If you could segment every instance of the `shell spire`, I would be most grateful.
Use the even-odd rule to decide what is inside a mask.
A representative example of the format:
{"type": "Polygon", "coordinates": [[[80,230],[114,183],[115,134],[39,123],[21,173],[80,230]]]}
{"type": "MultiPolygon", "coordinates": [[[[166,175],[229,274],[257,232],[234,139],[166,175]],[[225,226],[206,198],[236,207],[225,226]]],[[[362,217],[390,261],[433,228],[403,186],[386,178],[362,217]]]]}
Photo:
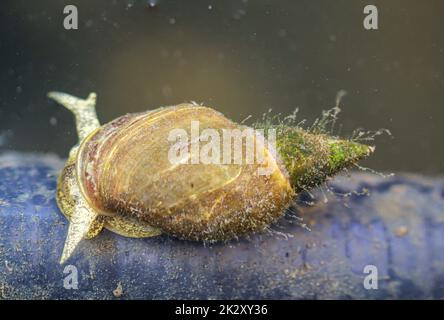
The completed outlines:
{"type": "Polygon", "coordinates": [[[360,160],[365,158],[375,151],[375,147],[331,136],[325,133],[313,132],[307,131],[299,127],[285,126],[280,126],[277,133],[276,144],[278,152],[281,157],[290,176],[290,181],[295,191],[298,192],[310,189],[323,183],[326,179],[355,164],[360,160]]]}

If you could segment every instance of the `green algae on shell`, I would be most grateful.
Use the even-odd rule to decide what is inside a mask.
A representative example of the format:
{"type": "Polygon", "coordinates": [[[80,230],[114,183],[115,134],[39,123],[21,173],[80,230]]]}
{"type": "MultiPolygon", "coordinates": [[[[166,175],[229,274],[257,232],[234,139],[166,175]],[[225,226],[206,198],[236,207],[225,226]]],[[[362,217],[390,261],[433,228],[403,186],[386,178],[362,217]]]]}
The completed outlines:
{"type": "MultiPolygon", "coordinates": [[[[265,160],[273,169],[269,175],[257,175],[259,163],[247,163],[244,158],[240,164],[173,164],[167,159],[170,146],[165,138],[173,128],[187,128],[190,122],[198,120],[203,128],[210,128],[215,130],[234,129],[241,130],[247,128],[228,119],[213,109],[193,104],[183,104],[135,114],[128,114],[100,127],[95,111],[96,94],[91,94],[86,101],[63,93],[51,92],[49,96],[75,113],[79,144],[73,147],[66,165],[58,180],[57,203],[70,222],[69,230],[61,260],[66,261],[83,238],[96,236],[104,228],[127,237],[148,237],[166,233],[186,240],[220,241],[263,230],[282,216],[291,203],[296,193],[318,185],[334,174],[367,156],[373,151],[372,147],[351,141],[338,139],[320,131],[308,130],[284,123],[273,125],[267,122],[257,125],[257,128],[276,128],[276,145],[261,144],[260,151],[265,160]]],[[[252,129],[248,137],[254,140],[259,139],[252,129]]]]}

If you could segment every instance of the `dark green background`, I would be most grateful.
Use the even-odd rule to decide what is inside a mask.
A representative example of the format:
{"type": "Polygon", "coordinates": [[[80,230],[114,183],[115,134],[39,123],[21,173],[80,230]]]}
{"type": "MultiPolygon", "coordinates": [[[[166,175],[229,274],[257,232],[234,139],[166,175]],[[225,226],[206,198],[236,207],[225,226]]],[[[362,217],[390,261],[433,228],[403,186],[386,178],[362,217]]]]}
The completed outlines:
{"type": "Polygon", "coordinates": [[[61,90],[85,97],[89,91],[96,91],[99,97],[97,110],[101,121],[106,122],[122,114],[193,100],[216,108],[234,120],[240,121],[250,114],[257,118],[269,109],[286,114],[300,106],[300,116],[313,120],[321,111],[334,105],[336,93],[343,88],[349,93],[344,100],[341,120],[344,136],[360,126],[371,129],[388,128],[393,132],[393,138],[385,136],[377,139],[377,153],[365,164],[381,171],[409,171],[433,174],[444,172],[443,124],[444,114],[444,1],[396,0],[387,1],[273,0],[174,1],[158,0],[156,6],[149,8],[146,1],[107,1],[103,0],[57,1],[2,0],[0,6],[0,143],[2,149],[50,152],[65,156],[76,141],[73,119],[69,112],[47,100],[45,96],[48,90],[61,90]],[[379,10],[379,31],[365,31],[362,25],[363,9],[366,4],[376,4],[379,10]],[[63,30],[63,7],[68,4],[78,5],[80,26],[78,31],[63,30]]]}

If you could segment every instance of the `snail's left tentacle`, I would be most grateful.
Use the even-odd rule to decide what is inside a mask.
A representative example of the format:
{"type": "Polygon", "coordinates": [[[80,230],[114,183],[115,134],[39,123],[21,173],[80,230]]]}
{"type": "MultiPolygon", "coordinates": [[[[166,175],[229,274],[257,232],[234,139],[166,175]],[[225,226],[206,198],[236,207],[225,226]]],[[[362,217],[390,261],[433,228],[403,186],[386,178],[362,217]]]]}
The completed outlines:
{"type": "Polygon", "coordinates": [[[91,93],[86,100],[78,98],[74,96],[65,93],[59,92],[49,92],[48,97],[54,100],[65,107],[72,112],[75,116],[76,125],[79,138],[79,141],[81,141],[89,134],[100,126],[97,116],[95,108],[97,96],[96,93],[91,93]]]}
{"type": "Polygon", "coordinates": [[[65,263],[67,259],[71,256],[81,240],[87,235],[92,225],[97,218],[97,213],[91,210],[87,206],[83,206],[83,203],[79,203],[77,209],[73,213],[71,217],[68,232],[63,251],[62,256],[60,260],[60,264],[65,263]]]}
{"type": "Polygon", "coordinates": [[[79,243],[84,238],[91,238],[97,235],[103,229],[104,223],[96,210],[95,211],[84,197],[78,185],[74,172],[66,169],[73,166],[69,165],[74,162],[74,157],[68,160],[67,165],[62,174],[63,183],[59,183],[57,197],[57,201],[64,214],[68,218],[69,224],[68,233],[60,262],[62,264],[70,257],[79,243]]]}

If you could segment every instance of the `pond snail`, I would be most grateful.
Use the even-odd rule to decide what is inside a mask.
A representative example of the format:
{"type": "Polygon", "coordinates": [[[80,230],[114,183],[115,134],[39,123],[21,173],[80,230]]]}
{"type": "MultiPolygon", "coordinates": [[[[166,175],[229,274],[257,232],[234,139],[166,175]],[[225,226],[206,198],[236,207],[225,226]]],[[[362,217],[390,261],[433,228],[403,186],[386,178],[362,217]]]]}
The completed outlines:
{"type": "MultiPolygon", "coordinates": [[[[160,108],[150,111],[124,115],[102,126],[97,119],[95,108],[97,94],[93,93],[85,100],[61,92],[50,92],[48,96],[69,109],[75,116],[79,143],[72,148],[65,166],[58,179],[56,200],[60,209],[70,222],[67,237],[60,262],[65,263],[83,238],[93,238],[104,228],[126,237],[151,237],[164,233],[183,239],[211,242],[231,239],[245,234],[263,230],[282,216],[298,192],[314,187],[341,170],[352,165],[372,152],[373,147],[348,140],[342,140],[322,132],[306,131],[297,126],[276,125],[275,145],[266,144],[268,138],[262,137],[262,144],[256,144],[257,152],[264,158],[262,163],[249,162],[244,159],[236,163],[174,163],[167,157],[172,147],[168,137],[173,128],[189,128],[192,121],[198,121],[201,129],[210,128],[217,131],[243,129],[248,127],[233,122],[215,110],[194,103],[160,108]],[[272,170],[267,174],[258,175],[257,170],[265,162],[272,170]]],[[[258,143],[260,135],[251,131],[244,131],[258,143]]],[[[190,146],[200,142],[187,142],[190,146]]]]}

